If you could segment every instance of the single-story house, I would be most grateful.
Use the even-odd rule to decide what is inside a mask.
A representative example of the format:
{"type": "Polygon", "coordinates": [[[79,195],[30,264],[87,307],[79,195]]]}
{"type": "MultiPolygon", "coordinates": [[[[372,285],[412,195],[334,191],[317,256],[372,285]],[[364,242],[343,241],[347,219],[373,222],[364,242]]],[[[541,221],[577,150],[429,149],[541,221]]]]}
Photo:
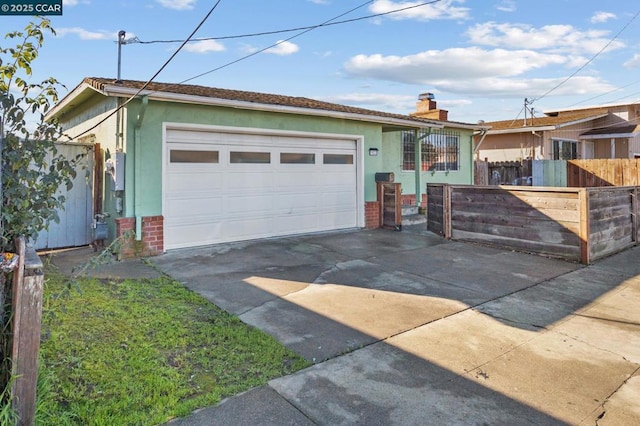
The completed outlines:
{"type": "Polygon", "coordinates": [[[95,144],[105,161],[104,182],[94,187],[94,196],[109,215],[109,240],[134,230],[136,241],[122,251],[124,256],[159,254],[167,250],[218,243],[350,228],[379,227],[380,218],[375,175],[379,172],[391,172],[402,185],[405,201],[416,200],[416,187],[424,195],[426,182],[473,183],[473,138],[484,126],[446,121],[438,111],[435,119],[362,109],[304,98],[189,85],[94,78],[86,78],[48,113],[47,119],[58,121],[72,141],[95,144]]]}
{"type": "Polygon", "coordinates": [[[533,160],[607,159],[622,158],[640,158],[640,127],[637,120],[640,115],[640,105],[632,103],[560,110],[546,111],[543,116],[528,117],[516,119],[482,123],[491,127],[485,135],[476,138],[476,158],[480,160],[486,159],[491,162],[533,160]]]}

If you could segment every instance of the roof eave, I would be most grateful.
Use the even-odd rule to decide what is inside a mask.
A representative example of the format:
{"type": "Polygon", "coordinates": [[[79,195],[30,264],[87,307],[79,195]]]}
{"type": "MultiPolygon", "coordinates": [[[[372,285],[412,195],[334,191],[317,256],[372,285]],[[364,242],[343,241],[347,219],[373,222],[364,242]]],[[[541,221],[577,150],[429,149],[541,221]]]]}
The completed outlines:
{"type": "Polygon", "coordinates": [[[63,114],[65,111],[67,109],[74,105],[77,100],[83,98],[83,95],[88,92],[101,93],[99,90],[85,82],[82,82],[55,105],[45,114],[45,120],[49,121],[63,114]]]}
{"type": "Polygon", "coordinates": [[[580,135],[580,139],[589,140],[600,139],[604,139],[627,138],[634,138],[640,135],[640,132],[635,132],[633,133],[614,133],[608,134],[586,135],[580,135]]]}
{"type": "Polygon", "coordinates": [[[515,133],[527,133],[531,132],[542,131],[555,130],[557,126],[533,126],[529,127],[523,127],[507,129],[493,130],[488,130],[487,134],[490,135],[506,134],[515,133]]]}
{"type": "Polygon", "coordinates": [[[319,116],[362,121],[409,128],[445,128],[444,124],[434,121],[405,120],[400,118],[378,116],[320,109],[306,108],[224,99],[211,97],[144,90],[139,93],[139,89],[112,85],[104,85],[102,92],[107,96],[130,97],[134,95],[145,96],[157,101],[167,101],[234,108],[283,113],[319,116]]]}
{"type": "Polygon", "coordinates": [[[556,125],[556,129],[557,128],[565,127],[590,121],[601,118],[607,117],[609,114],[607,111],[606,113],[602,113],[580,119],[567,122],[556,125]]]}

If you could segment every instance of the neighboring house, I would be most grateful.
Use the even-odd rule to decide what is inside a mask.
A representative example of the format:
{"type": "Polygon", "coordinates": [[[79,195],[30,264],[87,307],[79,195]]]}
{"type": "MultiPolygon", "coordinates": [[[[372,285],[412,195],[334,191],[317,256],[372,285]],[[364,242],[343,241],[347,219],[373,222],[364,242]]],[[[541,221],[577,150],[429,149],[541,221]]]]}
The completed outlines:
{"type": "Polygon", "coordinates": [[[102,198],[103,211],[110,213],[110,238],[134,229],[138,241],[124,255],[152,255],[171,249],[286,235],[362,227],[378,227],[380,218],[375,178],[376,172],[393,172],[406,194],[414,194],[417,186],[423,193],[427,181],[473,183],[473,135],[481,126],[367,110],[302,98],[179,84],[152,83],[142,90],[143,82],[87,78],[48,113],[48,119],[58,119],[68,137],[79,142],[92,141],[107,157],[106,169],[114,177],[105,179],[103,191],[97,190],[93,197],[102,198]],[[424,145],[408,144],[415,136],[429,134],[424,145]],[[415,164],[422,164],[415,173],[415,164]]]}
{"type": "Polygon", "coordinates": [[[476,159],[487,159],[491,162],[508,161],[519,161],[527,159],[542,160],[594,159],[615,158],[640,158],[640,128],[637,123],[640,112],[640,104],[634,103],[550,111],[544,112],[545,116],[483,123],[491,128],[484,137],[476,137],[476,159]]]}

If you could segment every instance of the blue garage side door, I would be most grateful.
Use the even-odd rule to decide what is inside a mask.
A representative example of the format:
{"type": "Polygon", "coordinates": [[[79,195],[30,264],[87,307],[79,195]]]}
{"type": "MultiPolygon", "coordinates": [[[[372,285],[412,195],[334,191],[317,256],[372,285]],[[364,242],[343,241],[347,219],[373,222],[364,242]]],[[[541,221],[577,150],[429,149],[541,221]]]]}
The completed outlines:
{"type": "Polygon", "coordinates": [[[60,193],[65,195],[66,199],[65,208],[58,212],[60,223],[51,222],[48,230],[40,232],[34,244],[36,250],[84,246],[92,243],[92,231],[91,227],[93,212],[92,194],[94,161],[93,146],[85,145],[59,143],[57,147],[59,156],[64,156],[70,160],[80,154],[84,154],[76,170],[76,177],[73,182],[73,187],[68,192],[65,188],[61,188],[60,193]]]}

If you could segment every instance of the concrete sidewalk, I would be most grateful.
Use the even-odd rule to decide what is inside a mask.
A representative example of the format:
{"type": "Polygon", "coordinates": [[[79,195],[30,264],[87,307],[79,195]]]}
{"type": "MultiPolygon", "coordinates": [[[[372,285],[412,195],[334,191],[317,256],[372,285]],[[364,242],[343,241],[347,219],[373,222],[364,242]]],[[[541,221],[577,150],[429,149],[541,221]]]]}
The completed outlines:
{"type": "Polygon", "coordinates": [[[274,336],[284,344],[316,365],[196,412],[186,418],[173,420],[170,425],[253,424],[403,424],[545,424],[640,425],[640,248],[631,249],[587,267],[554,259],[444,240],[417,227],[399,232],[373,230],[328,234],[224,245],[171,252],[151,260],[155,266],[246,322],[274,336]]]}

